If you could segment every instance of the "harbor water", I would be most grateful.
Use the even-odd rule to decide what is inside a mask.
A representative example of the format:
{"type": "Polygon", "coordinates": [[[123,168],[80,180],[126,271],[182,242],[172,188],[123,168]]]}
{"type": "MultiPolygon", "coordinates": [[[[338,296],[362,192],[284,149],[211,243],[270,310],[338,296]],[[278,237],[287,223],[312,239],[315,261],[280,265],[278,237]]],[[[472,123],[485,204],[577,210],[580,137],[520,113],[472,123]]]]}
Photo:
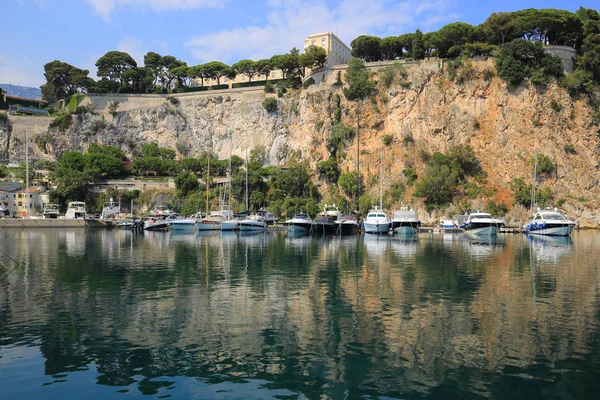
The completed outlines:
{"type": "Polygon", "coordinates": [[[462,234],[423,234],[411,239],[382,236],[323,236],[289,237],[285,232],[208,234],[78,229],[1,229],[0,234],[0,380],[0,399],[116,398],[267,399],[479,399],[595,399],[600,391],[600,244],[600,231],[574,232],[571,238],[531,237],[524,235],[499,235],[497,239],[471,239],[462,234]]]}

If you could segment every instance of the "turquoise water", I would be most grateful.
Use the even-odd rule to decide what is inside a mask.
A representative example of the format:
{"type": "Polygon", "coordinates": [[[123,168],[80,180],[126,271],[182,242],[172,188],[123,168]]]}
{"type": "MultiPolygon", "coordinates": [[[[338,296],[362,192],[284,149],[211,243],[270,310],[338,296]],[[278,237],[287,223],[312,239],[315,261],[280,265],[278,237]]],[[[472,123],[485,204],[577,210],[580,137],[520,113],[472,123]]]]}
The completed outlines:
{"type": "Polygon", "coordinates": [[[423,234],[414,240],[383,237],[287,237],[285,233],[208,235],[91,230],[0,230],[0,249],[19,262],[18,266],[0,252],[0,343],[0,399],[120,398],[277,399],[355,399],[421,398],[572,399],[596,398],[600,390],[600,261],[600,232],[574,232],[572,238],[560,239],[502,235],[495,242],[471,240],[462,235],[423,234]]]}

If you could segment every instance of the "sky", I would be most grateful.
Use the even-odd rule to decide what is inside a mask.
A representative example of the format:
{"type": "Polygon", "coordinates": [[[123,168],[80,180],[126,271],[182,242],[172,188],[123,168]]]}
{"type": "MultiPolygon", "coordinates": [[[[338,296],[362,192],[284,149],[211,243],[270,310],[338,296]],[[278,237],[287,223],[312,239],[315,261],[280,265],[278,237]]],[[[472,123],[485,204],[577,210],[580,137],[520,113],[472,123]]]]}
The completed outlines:
{"type": "Polygon", "coordinates": [[[492,12],[511,11],[527,8],[559,8],[574,11],[580,6],[600,9],[600,0],[579,0],[576,5],[570,2],[550,0],[507,0],[500,2],[473,0],[320,0],[54,0],[0,0],[0,26],[3,33],[0,48],[0,83],[37,87],[44,83],[43,66],[49,61],[60,60],[90,71],[90,76],[96,79],[95,61],[110,50],[126,51],[133,56],[139,64],[143,64],[143,55],[149,51],[172,55],[192,66],[214,60],[230,64],[243,59],[260,59],[287,52],[293,47],[302,48],[304,39],[310,34],[327,31],[335,32],[346,44],[361,34],[376,35],[382,37],[412,32],[418,28],[425,32],[436,30],[448,23],[459,21],[474,24],[482,23],[492,12]]]}

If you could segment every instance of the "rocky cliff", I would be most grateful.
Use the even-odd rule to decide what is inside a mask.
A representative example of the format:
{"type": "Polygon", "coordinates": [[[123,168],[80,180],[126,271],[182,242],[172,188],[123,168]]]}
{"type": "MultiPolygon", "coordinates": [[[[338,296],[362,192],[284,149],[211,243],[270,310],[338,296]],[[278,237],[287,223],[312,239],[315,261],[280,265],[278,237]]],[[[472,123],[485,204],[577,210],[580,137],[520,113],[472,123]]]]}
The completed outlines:
{"type": "MultiPolygon", "coordinates": [[[[558,172],[542,183],[552,191],[555,200],[561,199],[562,207],[583,226],[600,226],[598,172],[600,158],[598,128],[592,121],[592,111],[583,97],[576,100],[556,84],[541,86],[525,85],[512,90],[493,73],[493,62],[489,60],[467,63],[453,76],[437,62],[406,66],[407,75],[386,87],[378,76],[378,94],[361,105],[360,126],[361,170],[369,187],[375,192],[380,154],[383,150],[384,190],[393,183],[406,181],[401,171],[409,166],[419,172],[423,169],[422,151],[446,151],[456,144],[470,144],[488,177],[478,198],[468,200],[472,207],[481,207],[489,198],[512,204],[513,198],[508,182],[517,176],[531,181],[531,160],[538,151],[555,161],[558,172]],[[393,138],[389,146],[384,145],[385,136],[393,138]]],[[[289,93],[278,99],[278,112],[268,113],[261,104],[266,95],[257,89],[244,92],[174,96],[174,100],[160,97],[92,96],[88,100],[99,112],[95,115],[77,115],[71,128],[65,134],[48,128],[45,120],[39,129],[29,129],[33,136],[33,153],[39,158],[53,159],[66,150],[84,150],[92,142],[119,146],[129,153],[139,142],[152,142],[175,149],[180,156],[194,156],[210,149],[223,158],[228,156],[230,147],[237,156],[258,145],[267,146],[269,163],[281,165],[292,159],[306,160],[312,167],[329,156],[327,144],[338,114],[345,125],[356,127],[356,103],[347,102],[331,75],[323,82],[296,93],[289,93]],[[114,117],[107,111],[110,101],[120,101],[114,117]]],[[[357,139],[355,135],[345,141],[341,149],[341,171],[356,169],[357,139]]],[[[425,212],[422,202],[412,197],[414,190],[408,186],[403,201],[415,205],[422,217],[431,221],[453,211],[453,207],[431,214],[425,212]]],[[[22,134],[19,121],[12,121],[11,158],[21,157],[17,142],[22,134]]],[[[508,219],[524,220],[525,209],[515,206],[508,219]]]]}

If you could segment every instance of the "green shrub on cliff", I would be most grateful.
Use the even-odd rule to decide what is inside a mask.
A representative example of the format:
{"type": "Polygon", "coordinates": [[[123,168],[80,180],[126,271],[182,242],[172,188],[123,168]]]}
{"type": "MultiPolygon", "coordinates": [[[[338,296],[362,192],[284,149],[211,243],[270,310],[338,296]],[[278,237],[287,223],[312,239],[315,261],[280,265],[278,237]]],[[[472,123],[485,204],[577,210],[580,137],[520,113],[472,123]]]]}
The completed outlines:
{"type": "Polygon", "coordinates": [[[272,113],[277,111],[278,106],[277,101],[276,99],[272,97],[267,97],[269,98],[265,98],[263,102],[263,106],[267,112],[272,113]]]}
{"type": "Polygon", "coordinates": [[[549,77],[561,78],[564,74],[562,62],[559,57],[546,53],[541,43],[518,39],[516,39],[502,46],[499,56],[496,61],[496,68],[499,76],[509,83],[512,86],[517,86],[526,78],[530,78],[533,83],[542,83],[549,77]]]}

